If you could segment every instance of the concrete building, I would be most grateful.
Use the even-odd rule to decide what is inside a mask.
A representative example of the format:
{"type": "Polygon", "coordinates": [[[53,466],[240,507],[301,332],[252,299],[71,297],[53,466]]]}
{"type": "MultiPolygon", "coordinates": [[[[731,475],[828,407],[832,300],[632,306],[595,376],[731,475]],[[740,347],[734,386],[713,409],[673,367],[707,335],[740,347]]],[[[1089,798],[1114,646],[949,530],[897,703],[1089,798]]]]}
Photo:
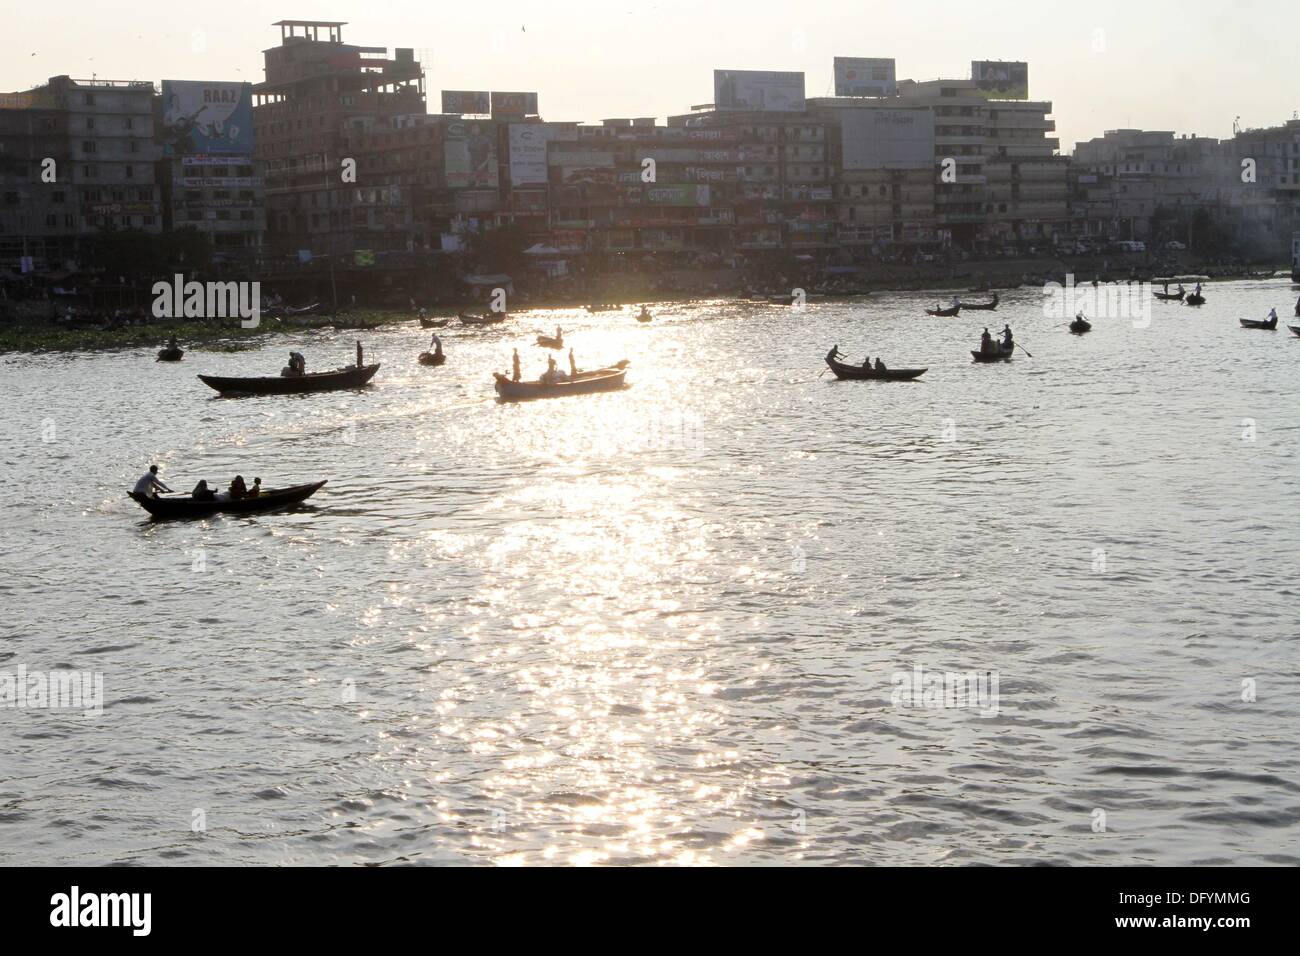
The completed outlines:
{"type": "Polygon", "coordinates": [[[379,194],[362,193],[359,200],[357,189],[379,188],[377,184],[345,181],[343,160],[351,159],[342,146],[349,130],[362,131],[378,123],[391,125],[394,117],[426,113],[422,69],[410,48],[397,48],[390,60],[386,48],[343,44],[342,22],[281,20],[274,24],[281,29],[281,45],[265,50],[265,80],[254,86],[257,157],[266,172],[267,239],[273,253],[293,255],[303,251],[349,258],[358,247],[353,222],[359,213],[382,224],[386,215],[379,194]]]}
{"type": "Polygon", "coordinates": [[[71,148],[68,137],[66,112],[56,109],[52,95],[28,93],[0,94],[0,269],[15,271],[42,271],[60,268],[75,257],[75,240],[80,231],[79,193],[57,179],[60,174],[71,175],[71,148]]]}
{"type": "Polygon", "coordinates": [[[1300,120],[1292,119],[1280,126],[1242,131],[1220,145],[1218,165],[1215,170],[1212,206],[1217,219],[1229,231],[1233,244],[1255,254],[1281,257],[1290,251],[1292,235],[1300,230],[1300,120]]]}

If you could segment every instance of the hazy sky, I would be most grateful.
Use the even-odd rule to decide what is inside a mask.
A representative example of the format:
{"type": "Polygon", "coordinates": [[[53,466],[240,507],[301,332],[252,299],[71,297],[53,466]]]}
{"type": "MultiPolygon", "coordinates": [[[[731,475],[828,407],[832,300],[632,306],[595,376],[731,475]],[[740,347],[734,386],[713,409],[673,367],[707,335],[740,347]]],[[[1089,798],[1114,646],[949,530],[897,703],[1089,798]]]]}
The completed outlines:
{"type": "Polygon", "coordinates": [[[601,2],[578,0],[437,3],[432,0],[298,0],[283,4],[261,0],[225,0],[215,4],[143,0],[110,8],[100,0],[67,0],[57,3],[8,4],[0,55],[0,92],[26,89],[58,74],[118,79],[262,79],[262,49],[279,44],[279,30],[269,25],[282,17],[346,21],[344,40],[358,45],[415,47],[426,64],[429,108],[439,111],[439,89],[537,90],[544,119],[592,121],[613,116],[666,116],[712,100],[713,68],[804,70],[808,96],[832,93],[834,55],[894,57],[900,79],[967,78],[971,59],[1028,60],[1032,98],[1052,100],[1063,151],[1110,128],[1135,127],[1226,137],[1238,115],[1244,127],[1277,125],[1300,110],[1300,83],[1296,70],[1296,0],[1077,0],[868,3],[857,0],[660,0],[601,2]]]}

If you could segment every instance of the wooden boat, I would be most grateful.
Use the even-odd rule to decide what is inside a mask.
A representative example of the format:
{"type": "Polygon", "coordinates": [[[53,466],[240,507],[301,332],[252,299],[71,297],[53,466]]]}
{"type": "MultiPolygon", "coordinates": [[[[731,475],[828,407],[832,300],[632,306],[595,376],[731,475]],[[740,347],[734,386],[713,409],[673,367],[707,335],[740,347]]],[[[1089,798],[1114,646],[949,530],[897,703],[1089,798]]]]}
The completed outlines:
{"type": "Polygon", "coordinates": [[[1205,304],[1205,297],[1202,295],[1190,294],[1185,299],[1185,304],[1192,306],[1199,306],[1205,304]]]}
{"type": "Polygon", "coordinates": [[[418,362],[423,365],[430,366],[440,366],[445,364],[446,358],[445,353],[433,353],[425,351],[418,356],[418,362]]]}
{"type": "Polygon", "coordinates": [[[620,305],[604,303],[602,304],[591,304],[586,306],[586,310],[590,313],[604,312],[620,310],[622,308],[620,305]]]}
{"type": "Polygon", "coordinates": [[[892,369],[878,370],[861,366],[849,365],[827,357],[827,364],[838,380],[912,381],[926,373],[929,369],[892,369]]]}
{"type": "Polygon", "coordinates": [[[562,337],[551,337],[539,334],[536,338],[536,342],[538,346],[551,349],[563,349],[563,341],[562,337]]]}
{"type": "Polygon", "coordinates": [[[1091,323],[1085,320],[1077,318],[1070,323],[1069,327],[1071,334],[1081,335],[1091,331],[1092,326],[1091,323]]]}
{"type": "Polygon", "coordinates": [[[937,317],[958,317],[963,307],[959,305],[946,309],[925,309],[926,315],[937,317]]]}
{"type": "Polygon", "coordinates": [[[1158,292],[1154,293],[1155,298],[1164,301],[1180,301],[1184,299],[1186,295],[1185,291],[1181,292],[1175,293],[1162,293],[1158,292]]]}
{"type": "Polygon", "coordinates": [[[153,498],[132,492],[128,495],[156,519],[177,519],[206,517],[216,513],[234,513],[238,514],[257,513],[282,509],[303,502],[325,485],[326,481],[261,492],[257,497],[221,500],[196,500],[188,495],[159,497],[153,498]]]}
{"type": "Polygon", "coordinates": [[[184,351],[178,347],[176,348],[166,347],[158,351],[156,361],[175,362],[183,360],[184,351]]]}
{"type": "Polygon", "coordinates": [[[993,311],[997,309],[1001,298],[995,293],[991,301],[987,303],[976,304],[962,303],[959,308],[962,310],[987,311],[993,311]]]}
{"type": "Polygon", "coordinates": [[[378,363],[361,367],[351,366],[340,369],[294,376],[260,377],[250,377],[246,378],[199,375],[200,381],[224,395],[279,395],[348,389],[365,386],[381,367],[378,363]]]}
{"type": "Polygon", "coordinates": [[[464,313],[459,313],[458,318],[461,324],[475,326],[482,326],[504,322],[509,317],[508,313],[502,312],[500,313],[488,313],[476,316],[471,316],[464,313]]]}
{"type": "Polygon", "coordinates": [[[494,373],[496,391],[501,399],[512,401],[566,396],[615,390],[623,388],[626,369],[604,369],[597,372],[581,373],[577,378],[553,383],[546,383],[539,380],[528,382],[514,382],[507,376],[501,373],[494,373]]]}
{"type": "Polygon", "coordinates": [[[989,363],[1009,361],[1012,359],[1014,352],[1014,346],[1010,349],[1006,349],[999,343],[995,343],[995,349],[990,352],[986,352],[974,350],[971,353],[976,363],[989,363]]]}
{"type": "Polygon", "coordinates": [[[1277,319],[1263,320],[1238,319],[1242,327],[1248,329],[1273,330],[1277,329],[1277,319]]]}
{"type": "Polygon", "coordinates": [[[1287,326],[1295,335],[1300,336],[1300,326],[1287,326]]]}
{"type": "Polygon", "coordinates": [[[643,311],[636,316],[636,321],[642,323],[648,323],[653,321],[653,315],[647,311],[643,311]]]}
{"type": "Polygon", "coordinates": [[[450,324],[451,319],[446,319],[438,320],[425,317],[421,317],[419,321],[421,328],[443,328],[450,324]]]}

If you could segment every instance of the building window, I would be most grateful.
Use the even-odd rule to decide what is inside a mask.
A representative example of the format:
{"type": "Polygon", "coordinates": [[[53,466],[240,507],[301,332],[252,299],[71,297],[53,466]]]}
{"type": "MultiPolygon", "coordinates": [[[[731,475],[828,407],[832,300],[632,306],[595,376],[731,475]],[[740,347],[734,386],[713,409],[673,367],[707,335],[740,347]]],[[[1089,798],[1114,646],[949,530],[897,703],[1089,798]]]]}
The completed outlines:
{"type": "Polygon", "coordinates": [[[96,142],[92,140],[90,141],[83,141],[82,146],[84,153],[92,153],[96,152],[96,142]]]}
{"type": "Polygon", "coordinates": [[[94,117],[85,117],[85,128],[88,130],[92,130],[95,128],[94,121],[94,117]]]}

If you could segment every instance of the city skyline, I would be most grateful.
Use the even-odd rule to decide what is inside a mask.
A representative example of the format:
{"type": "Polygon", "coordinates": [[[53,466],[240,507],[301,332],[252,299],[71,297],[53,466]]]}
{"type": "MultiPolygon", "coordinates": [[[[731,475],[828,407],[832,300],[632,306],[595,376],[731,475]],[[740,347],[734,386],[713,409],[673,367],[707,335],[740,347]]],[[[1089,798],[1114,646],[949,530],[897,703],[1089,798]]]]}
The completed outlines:
{"type": "Polygon", "coordinates": [[[441,89],[504,89],[538,91],[541,116],[549,120],[593,122],[611,116],[670,116],[712,100],[712,69],[759,69],[803,71],[808,97],[832,95],[834,55],[896,58],[900,79],[965,78],[972,59],[1027,60],[1031,98],[1051,102],[1063,153],[1111,128],[1161,129],[1218,138],[1231,135],[1234,119],[1244,128],[1272,125],[1295,114],[1298,103],[1283,80],[1269,74],[1287,52],[1286,33],[1270,27],[1287,14],[1285,5],[1272,1],[1250,4],[1251,16],[1214,10],[1207,4],[1154,3],[1140,10],[1109,1],[1094,5],[1066,32],[1056,26],[1074,9],[1061,4],[1028,7],[1004,1],[939,15],[951,27],[934,36],[934,13],[891,9],[866,11],[838,1],[805,4],[795,25],[779,4],[762,2],[703,10],[675,1],[607,8],[584,2],[544,13],[517,1],[499,4],[488,27],[469,10],[429,11],[406,1],[358,12],[351,3],[319,2],[309,10],[281,10],[247,2],[236,4],[217,25],[169,4],[145,3],[146,15],[128,22],[107,17],[93,4],[72,0],[69,18],[96,28],[74,35],[48,23],[32,8],[14,11],[16,33],[28,47],[0,64],[0,90],[25,90],[57,75],[126,79],[262,80],[261,54],[280,40],[271,20],[292,17],[346,21],[344,40],[361,46],[413,46],[426,68],[426,110],[438,113],[441,89]],[[1236,60],[1229,84],[1206,52],[1189,55],[1201,37],[1213,34],[1215,56],[1236,60]],[[636,47],[608,43],[608,36],[635,38],[636,47]],[[724,49],[715,40],[726,32],[729,42],[724,49]],[[1135,96],[1134,83],[1150,84],[1135,96]]]}

